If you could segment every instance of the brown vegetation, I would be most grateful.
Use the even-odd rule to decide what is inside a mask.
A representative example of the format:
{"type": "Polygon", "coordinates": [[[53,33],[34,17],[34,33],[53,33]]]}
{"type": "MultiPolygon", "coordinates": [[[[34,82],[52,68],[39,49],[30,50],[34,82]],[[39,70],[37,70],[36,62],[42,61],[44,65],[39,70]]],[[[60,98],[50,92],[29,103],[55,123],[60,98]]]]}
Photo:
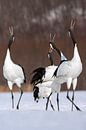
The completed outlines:
{"type": "MultiPolygon", "coordinates": [[[[24,67],[27,79],[27,86],[29,83],[30,78],[30,74],[34,68],[41,66],[45,66],[49,65],[49,62],[47,56],[49,45],[49,34],[52,33],[56,33],[56,43],[57,45],[64,53],[69,59],[72,57],[73,51],[73,47],[69,38],[67,34],[67,30],[69,26],[70,22],[72,18],[76,19],[75,35],[77,40],[80,54],[83,64],[83,72],[79,78],[77,89],[82,89],[80,90],[86,89],[85,85],[86,71],[86,59],[85,55],[86,49],[86,43],[85,45],[86,39],[86,1],[84,0],[55,0],[28,0],[8,0],[10,1],[4,0],[0,0],[0,85],[6,86],[7,84],[3,77],[2,70],[2,68],[6,52],[7,45],[8,41],[8,29],[10,25],[13,25],[15,34],[15,41],[13,45],[11,50],[12,58],[16,63],[20,64],[24,67]]],[[[56,65],[59,61],[59,57],[54,53],[53,55],[55,55],[54,60],[56,65]]],[[[8,91],[7,87],[2,87],[0,87],[0,91],[2,91],[2,88],[3,88],[4,91],[8,91]]],[[[25,92],[27,88],[28,90],[29,88],[30,87],[25,87],[25,92]]]]}

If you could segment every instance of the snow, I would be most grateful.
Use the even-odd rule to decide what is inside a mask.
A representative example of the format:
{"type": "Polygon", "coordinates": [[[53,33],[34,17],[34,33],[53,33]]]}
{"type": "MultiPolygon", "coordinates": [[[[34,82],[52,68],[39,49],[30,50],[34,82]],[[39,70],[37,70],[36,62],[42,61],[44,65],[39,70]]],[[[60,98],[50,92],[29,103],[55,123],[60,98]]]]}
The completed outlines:
{"type": "MultiPolygon", "coordinates": [[[[73,112],[71,110],[71,104],[66,98],[66,92],[61,92],[60,95],[60,112],[57,111],[56,100],[56,94],[53,95],[51,99],[56,111],[53,111],[49,105],[48,111],[45,111],[45,109],[46,99],[40,99],[38,103],[34,102],[32,93],[24,93],[21,101],[20,108],[19,110],[16,110],[16,107],[19,96],[19,93],[14,93],[15,101],[15,107],[13,110],[11,107],[11,94],[9,93],[0,93],[0,130],[86,130],[86,91],[77,91],[75,94],[75,103],[80,107],[82,111],[81,112],[76,110],[75,108],[73,112]]],[[[70,97],[71,95],[73,93],[70,93],[70,97]]]]}

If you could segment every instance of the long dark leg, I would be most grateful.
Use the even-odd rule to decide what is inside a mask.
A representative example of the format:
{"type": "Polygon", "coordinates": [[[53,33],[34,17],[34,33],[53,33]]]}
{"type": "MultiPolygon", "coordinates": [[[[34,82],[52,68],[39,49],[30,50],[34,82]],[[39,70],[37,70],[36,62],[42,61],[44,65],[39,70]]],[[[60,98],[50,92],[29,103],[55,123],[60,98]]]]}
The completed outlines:
{"type": "Polygon", "coordinates": [[[67,98],[75,107],[78,111],[81,111],[81,109],[70,99],[69,94],[69,89],[67,92],[67,98]]]}
{"type": "Polygon", "coordinates": [[[51,94],[52,96],[52,93],[48,96],[46,106],[46,111],[48,108],[49,101],[51,94]]]}
{"type": "Polygon", "coordinates": [[[50,99],[50,102],[51,108],[55,111],[54,107],[50,99]]]}
{"type": "Polygon", "coordinates": [[[14,96],[12,91],[11,89],[11,93],[12,101],[12,108],[14,108],[14,96]]]}
{"type": "Polygon", "coordinates": [[[20,90],[21,92],[19,100],[16,108],[19,109],[19,106],[21,98],[23,94],[23,90],[21,88],[20,90]]]}
{"type": "MultiPolygon", "coordinates": [[[[73,102],[74,102],[74,91],[73,89],[72,101],[73,102]]],[[[72,112],[73,110],[73,103],[72,104],[72,112]]]]}
{"type": "Polygon", "coordinates": [[[59,110],[59,93],[57,93],[57,102],[58,112],[59,110]]]}

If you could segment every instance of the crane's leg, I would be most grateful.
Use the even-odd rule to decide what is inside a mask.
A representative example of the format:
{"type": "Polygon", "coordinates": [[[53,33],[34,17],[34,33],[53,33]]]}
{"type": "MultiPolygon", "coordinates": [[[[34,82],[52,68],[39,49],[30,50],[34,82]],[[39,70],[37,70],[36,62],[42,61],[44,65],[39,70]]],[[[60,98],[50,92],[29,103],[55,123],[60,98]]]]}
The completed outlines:
{"type": "Polygon", "coordinates": [[[14,108],[14,97],[12,89],[13,85],[13,83],[9,81],[7,81],[11,94],[12,102],[12,108],[14,108]]]}
{"type": "MultiPolygon", "coordinates": [[[[69,90],[71,86],[71,83],[73,83],[73,90],[75,90],[77,83],[77,78],[72,80],[71,76],[69,79],[68,77],[67,84],[67,90],[68,88],[67,93],[67,98],[72,104],[72,108],[73,106],[74,105],[78,111],[79,110],[81,109],[77,106],[76,105],[74,102],[74,100],[71,100],[69,96],[69,90]]],[[[73,94],[72,99],[74,99],[74,95],[73,94]]]]}
{"type": "Polygon", "coordinates": [[[17,107],[15,108],[19,109],[19,105],[21,100],[21,98],[23,94],[23,91],[20,87],[20,92],[21,92],[18,102],[17,107]]]}
{"type": "MultiPolygon", "coordinates": [[[[73,102],[74,102],[74,91],[73,89],[72,101],[73,102]]],[[[73,103],[72,104],[72,112],[73,110],[73,103]]]]}
{"type": "Polygon", "coordinates": [[[12,108],[14,108],[14,98],[13,91],[11,89],[11,93],[12,101],[12,108]]]}
{"type": "Polygon", "coordinates": [[[57,102],[58,112],[59,110],[59,93],[57,93],[57,102]]]}
{"type": "Polygon", "coordinates": [[[81,111],[81,109],[70,99],[69,94],[69,89],[67,92],[67,98],[75,107],[78,111],[81,111]]]}
{"type": "Polygon", "coordinates": [[[50,97],[52,94],[51,92],[50,94],[47,98],[46,109],[47,110],[48,109],[48,105],[49,103],[50,97]]]}
{"type": "Polygon", "coordinates": [[[67,90],[67,98],[69,101],[69,90],[67,90]]]}
{"type": "Polygon", "coordinates": [[[54,107],[50,99],[50,104],[52,109],[54,110],[52,111],[55,111],[54,107]]]}
{"type": "MultiPolygon", "coordinates": [[[[73,84],[73,91],[72,98],[72,102],[75,102],[74,101],[74,95],[77,84],[77,78],[75,78],[75,80],[74,78],[72,82],[73,84]]],[[[73,103],[72,104],[72,112],[73,110],[73,103]]]]}

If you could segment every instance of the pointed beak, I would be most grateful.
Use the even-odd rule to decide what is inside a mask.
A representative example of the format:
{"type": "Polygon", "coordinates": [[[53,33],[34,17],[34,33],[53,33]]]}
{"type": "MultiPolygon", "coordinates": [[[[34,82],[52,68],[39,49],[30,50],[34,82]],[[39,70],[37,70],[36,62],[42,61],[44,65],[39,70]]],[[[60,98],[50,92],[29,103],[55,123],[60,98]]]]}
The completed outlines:
{"type": "Polygon", "coordinates": [[[53,47],[51,43],[50,45],[49,52],[51,53],[53,51],[53,47]]]}

